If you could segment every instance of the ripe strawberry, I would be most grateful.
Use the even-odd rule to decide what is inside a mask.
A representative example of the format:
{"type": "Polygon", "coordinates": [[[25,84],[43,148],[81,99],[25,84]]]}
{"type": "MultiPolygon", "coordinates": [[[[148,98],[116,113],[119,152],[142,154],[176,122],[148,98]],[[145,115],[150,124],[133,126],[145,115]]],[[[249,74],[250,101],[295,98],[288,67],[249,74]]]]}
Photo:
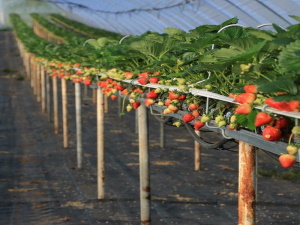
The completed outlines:
{"type": "Polygon", "coordinates": [[[257,85],[251,84],[247,85],[246,86],[245,84],[244,89],[246,93],[254,93],[254,94],[258,92],[257,87],[258,89],[257,85]]]}
{"type": "Polygon", "coordinates": [[[201,120],[196,120],[194,123],[194,129],[197,130],[201,129],[205,124],[206,123],[199,121],[201,120]]]}
{"type": "Polygon", "coordinates": [[[84,85],[91,85],[92,84],[92,80],[87,78],[86,80],[85,78],[84,85]]]}
{"type": "Polygon", "coordinates": [[[288,144],[290,145],[287,145],[286,149],[289,154],[292,155],[293,155],[297,154],[299,150],[298,146],[293,144],[288,144]]]}
{"type": "Polygon", "coordinates": [[[145,101],[145,105],[148,106],[153,105],[155,102],[155,100],[151,98],[146,98],[145,101]]]}
{"type": "Polygon", "coordinates": [[[245,103],[253,103],[256,97],[256,95],[252,93],[241,93],[243,94],[238,94],[240,95],[236,96],[235,101],[242,104],[245,103]]]}
{"type": "Polygon", "coordinates": [[[192,114],[186,113],[188,114],[185,114],[182,118],[183,122],[187,123],[191,121],[195,118],[192,114]]]}
{"type": "Polygon", "coordinates": [[[118,83],[113,87],[116,89],[121,91],[125,89],[122,84],[118,83]]]}
{"type": "Polygon", "coordinates": [[[299,112],[300,110],[300,100],[293,100],[289,102],[288,101],[289,107],[290,107],[292,111],[297,112],[299,112]]]}
{"type": "Polygon", "coordinates": [[[272,98],[269,98],[265,100],[265,103],[274,108],[279,110],[286,111],[292,111],[292,110],[288,102],[282,102],[276,101],[272,98]]]}
{"type": "Polygon", "coordinates": [[[268,126],[263,130],[262,135],[265,140],[271,141],[275,141],[279,140],[282,136],[282,134],[281,130],[280,130],[276,128],[271,126],[268,126]]]}
{"type": "Polygon", "coordinates": [[[296,157],[294,155],[286,154],[282,154],[281,156],[280,154],[279,161],[282,166],[283,167],[285,168],[289,168],[293,166],[293,165],[296,161],[296,157]]]}
{"type": "Polygon", "coordinates": [[[125,78],[127,79],[131,79],[134,75],[134,73],[130,72],[125,72],[125,78]]]}
{"type": "Polygon", "coordinates": [[[252,108],[250,104],[246,103],[240,105],[235,109],[235,113],[244,114],[249,114],[252,110],[252,108]]]}
{"type": "Polygon", "coordinates": [[[289,124],[289,119],[288,119],[285,117],[278,117],[280,118],[276,118],[275,123],[275,127],[279,129],[283,129],[287,127],[289,124]]]}
{"type": "Polygon", "coordinates": [[[255,124],[256,127],[261,126],[268,124],[272,122],[273,118],[274,117],[270,116],[270,114],[264,112],[260,112],[256,115],[255,124]]]}
{"type": "Polygon", "coordinates": [[[192,115],[196,118],[200,116],[200,114],[198,110],[193,110],[192,113],[192,115]]]}
{"type": "Polygon", "coordinates": [[[150,98],[154,98],[154,99],[158,97],[160,95],[156,93],[155,94],[155,90],[150,90],[152,91],[148,92],[147,97],[150,98]]]}
{"type": "Polygon", "coordinates": [[[117,98],[117,96],[116,95],[112,95],[110,96],[112,100],[116,100],[117,98]]]}
{"type": "Polygon", "coordinates": [[[142,77],[137,80],[141,85],[145,85],[149,83],[147,78],[144,78],[142,77]]]}
{"type": "Polygon", "coordinates": [[[142,104],[138,101],[134,101],[136,102],[132,103],[133,109],[136,109],[142,104]]]}
{"type": "Polygon", "coordinates": [[[199,108],[199,105],[194,103],[190,103],[189,106],[188,106],[191,111],[195,110],[199,108]]]}
{"type": "Polygon", "coordinates": [[[166,99],[164,103],[165,106],[169,106],[171,104],[171,100],[170,99],[166,99]]]}
{"type": "Polygon", "coordinates": [[[179,100],[185,100],[186,99],[186,95],[184,94],[183,94],[179,96],[178,99],[179,100]]]}
{"type": "Polygon", "coordinates": [[[158,83],[159,79],[158,77],[151,77],[150,79],[149,77],[149,82],[152,83],[158,83]]]}
{"type": "Polygon", "coordinates": [[[170,100],[178,99],[179,96],[180,95],[172,91],[170,91],[168,97],[170,100]]]}

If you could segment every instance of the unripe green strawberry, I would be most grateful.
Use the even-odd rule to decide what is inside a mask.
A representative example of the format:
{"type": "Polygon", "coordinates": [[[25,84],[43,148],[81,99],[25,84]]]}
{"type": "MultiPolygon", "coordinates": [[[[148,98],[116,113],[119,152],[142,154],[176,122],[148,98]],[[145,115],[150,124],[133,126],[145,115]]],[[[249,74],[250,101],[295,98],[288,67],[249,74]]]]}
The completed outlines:
{"type": "Polygon", "coordinates": [[[297,135],[295,136],[300,136],[300,126],[294,126],[292,130],[292,134],[297,135]]]}
{"type": "Polygon", "coordinates": [[[157,93],[161,93],[162,92],[162,88],[156,88],[154,92],[157,93]]]}
{"type": "Polygon", "coordinates": [[[232,115],[230,119],[231,124],[232,123],[236,123],[237,121],[236,115],[232,115]]]}
{"type": "Polygon", "coordinates": [[[226,119],[224,117],[223,115],[219,115],[215,117],[215,121],[217,124],[222,121],[226,119]]]}
{"type": "Polygon", "coordinates": [[[291,144],[287,145],[286,149],[289,154],[294,155],[298,153],[299,149],[297,145],[296,145],[291,144]]]}
{"type": "Polygon", "coordinates": [[[133,108],[131,104],[128,104],[126,107],[127,112],[130,112],[133,108]]]}
{"type": "Polygon", "coordinates": [[[164,106],[164,102],[160,100],[159,100],[157,104],[157,105],[162,106],[164,106]]]}
{"type": "Polygon", "coordinates": [[[180,121],[175,121],[173,124],[174,126],[179,127],[182,125],[180,121]]]}
{"type": "Polygon", "coordinates": [[[222,127],[227,125],[226,121],[224,120],[222,120],[218,122],[218,127],[222,127]]]}
{"type": "Polygon", "coordinates": [[[211,118],[208,114],[203,114],[203,115],[200,120],[200,121],[206,123],[204,122],[208,122],[212,119],[211,118]]]}

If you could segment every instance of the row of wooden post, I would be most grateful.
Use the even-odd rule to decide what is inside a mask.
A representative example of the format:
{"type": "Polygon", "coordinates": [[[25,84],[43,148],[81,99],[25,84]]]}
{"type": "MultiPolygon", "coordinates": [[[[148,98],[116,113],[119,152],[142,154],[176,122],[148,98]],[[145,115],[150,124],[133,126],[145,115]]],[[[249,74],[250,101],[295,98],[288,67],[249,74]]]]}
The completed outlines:
{"type": "MultiPolygon", "coordinates": [[[[254,147],[244,142],[239,142],[239,172],[238,203],[238,225],[251,225],[255,224],[255,161],[255,151],[254,147]]],[[[141,224],[151,224],[150,177],[149,158],[148,122],[147,107],[142,104],[137,111],[137,124],[139,140],[140,199],[140,210],[141,224]]],[[[105,158],[104,119],[104,115],[107,110],[107,98],[105,98],[100,88],[93,90],[93,101],[96,100],[97,106],[97,185],[98,199],[103,199],[105,196],[105,158]]],[[[30,79],[33,90],[38,102],[41,102],[42,112],[47,112],[50,116],[50,78],[44,71],[43,67],[36,63],[33,57],[26,52],[22,52],[27,75],[30,79]]],[[[82,168],[82,138],[81,115],[81,94],[80,83],[75,83],[75,98],[76,118],[77,164],[78,168],[82,168]]],[[[65,79],[61,79],[63,126],[63,145],[65,148],[69,146],[67,101],[67,87],[65,79]]],[[[59,128],[57,77],[52,77],[53,111],[54,132],[59,133],[59,128]]],[[[199,143],[195,143],[195,170],[200,170],[201,152],[201,147],[199,143]]],[[[164,146],[164,141],[163,124],[161,127],[161,146],[164,146]]],[[[20,50],[23,51],[20,45],[20,50]]]]}

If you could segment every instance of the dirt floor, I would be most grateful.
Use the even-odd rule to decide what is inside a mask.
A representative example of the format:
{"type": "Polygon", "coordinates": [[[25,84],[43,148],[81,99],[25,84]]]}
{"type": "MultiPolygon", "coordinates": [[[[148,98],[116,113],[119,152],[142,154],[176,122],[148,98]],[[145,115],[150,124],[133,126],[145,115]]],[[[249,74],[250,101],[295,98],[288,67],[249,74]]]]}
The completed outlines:
{"type": "MultiPolygon", "coordinates": [[[[131,225],[140,224],[138,148],[138,137],[135,131],[135,114],[131,112],[120,118],[116,101],[109,101],[109,109],[105,116],[105,172],[106,176],[105,197],[102,201],[97,199],[96,161],[96,107],[92,100],[92,89],[82,89],[84,94],[82,102],[83,130],[83,145],[84,157],[82,169],[77,169],[74,88],[72,83],[68,82],[68,99],[70,147],[64,149],[60,122],[60,134],[54,134],[53,122],[46,113],[41,113],[41,105],[37,102],[29,81],[26,77],[13,36],[11,32],[0,32],[0,185],[0,225],[39,225],[60,224],[85,225],[92,224],[131,225]]],[[[149,131],[150,139],[151,182],[151,217],[153,225],[232,225],[237,224],[238,156],[236,147],[230,151],[202,149],[201,171],[194,171],[194,141],[184,127],[178,128],[166,125],[165,130],[166,141],[164,149],[160,147],[159,122],[150,115],[149,131]]],[[[299,187],[300,181],[298,168],[283,170],[277,161],[262,151],[258,149],[257,194],[256,221],[258,225],[281,225],[300,224],[300,191],[299,187]],[[283,179],[283,175],[290,175],[289,179],[283,179]]]]}

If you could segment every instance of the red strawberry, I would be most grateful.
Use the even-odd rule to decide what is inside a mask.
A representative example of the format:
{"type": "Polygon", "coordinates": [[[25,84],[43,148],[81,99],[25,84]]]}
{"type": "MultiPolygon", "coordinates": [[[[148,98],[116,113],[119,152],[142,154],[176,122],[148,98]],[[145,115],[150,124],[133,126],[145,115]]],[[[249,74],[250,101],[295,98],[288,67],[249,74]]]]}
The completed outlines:
{"type": "Polygon", "coordinates": [[[116,84],[114,88],[121,91],[125,89],[122,85],[123,84],[117,83],[119,84],[116,84]]]}
{"type": "Polygon", "coordinates": [[[186,95],[184,94],[183,94],[179,96],[178,99],[179,100],[185,100],[186,99],[186,95]]]}
{"type": "Polygon", "coordinates": [[[205,125],[205,123],[200,121],[201,120],[196,120],[194,123],[194,128],[195,130],[199,130],[201,128],[205,125]]]}
{"type": "Polygon", "coordinates": [[[195,118],[192,114],[186,113],[188,114],[185,114],[182,118],[183,122],[187,123],[191,121],[195,118]]]}
{"type": "Polygon", "coordinates": [[[133,109],[137,109],[140,105],[141,103],[138,101],[134,101],[136,102],[132,103],[133,109]]]}
{"type": "Polygon", "coordinates": [[[293,166],[293,165],[296,161],[296,157],[294,155],[286,154],[282,154],[281,156],[280,154],[279,161],[282,166],[283,167],[285,168],[289,168],[293,166]]]}
{"type": "Polygon", "coordinates": [[[241,93],[243,94],[238,94],[240,95],[236,96],[235,101],[242,104],[245,103],[250,103],[254,102],[254,101],[256,97],[256,95],[252,93],[241,93]]]}
{"type": "Polygon", "coordinates": [[[171,100],[170,99],[166,99],[164,104],[166,105],[164,106],[169,106],[171,102],[171,100]]]}
{"type": "Polygon", "coordinates": [[[291,108],[291,110],[295,112],[299,112],[300,110],[300,100],[293,100],[288,103],[290,108],[291,108]]]}
{"type": "Polygon", "coordinates": [[[240,105],[235,109],[235,113],[244,114],[249,114],[252,110],[252,108],[250,104],[246,103],[240,105]]]}
{"type": "Polygon", "coordinates": [[[149,82],[152,83],[158,83],[159,79],[158,77],[151,77],[150,79],[149,77],[149,82]]]}
{"type": "Polygon", "coordinates": [[[192,115],[196,118],[200,116],[200,114],[198,110],[193,110],[192,113],[192,115]]]}
{"type": "Polygon", "coordinates": [[[263,112],[260,112],[256,115],[255,124],[256,127],[268,124],[273,120],[273,117],[271,116],[267,113],[263,112]]]}
{"type": "Polygon", "coordinates": [[[148,92],[147,97],[150,98],[154,98],[154,99],[158,97],[160,95],[156,93],[155,94],[155,90],[150,90],[152,91],[148,92]]]}
{"type": "Polygon", "coordinates": [[[84,85],[91,85],[92,84],[92,80],[88,78],[84,80],[84,85]]]}
{"type": "Polygon", "coordinates": [[[145,84],[149,83],[147,78],[144,78],[142,77],[138,79],[138,82],[143,85],[147,85],[145,84]]]}
{"type": "Polygon", "coordinates": [[[151,98],[146,98],[145,101],[145,105],[148,106],[153,105],[155,102],[155,100],[151,98]]]}
{"type": "Polygon", "coordinates": [[[277,110],[288,111],[292,111],[292,110],[288,102],[282,102],[276,101],[272,98],[269,98],[265,100],[265,103],[274,108],[279,109],[277,110]]]}
{"type": "Polygon", "coordinates": [[[271,141],[275,141],[279,140],[282,136],[282,131],[277,128],[270,126],[268,126],[263,130],[262,135],[265,140],[271,141]]]}
{"type": "Polygon", "coordinates": [[[288,119],[284,117],[280,117],[276,119],[275,122],[275,127],[279,129],[283,129],[287,127],[289,124],[289,119],[288,119]]]}
{"type": "Polygon", "coordinates": [[[131,79],[134,75],[134,73],[130,72],[125,72],[125,78],[127,79],[131,79]]]}
{"type": "Polygon", "coordinates": [[[254,94],[258,92],[257,89],[258,88],[257,85],[251,84],[247,85],[245,85],[244,88],[245,92],[248,93],[254,93],[254,94]]]}
{"type": "Polygon", "coordinates": [[[189,106],[188,106],[191,111],[195,110],[199,108],[199,105],[194,103],[190,103],[189,106]]]}
{"type": "Polygon", "coordinates": [[[117,96],[116,95],[112,95],[110,96],[112,100],[116,100],[117,98],[117,96]]]}
{"type": "Polygon", "coordinates": [[[170,92],[169,93],[168,97],[171,101],[172,100],[178,99],[179,96],[180,95],[172,91],[170,92]]]}

